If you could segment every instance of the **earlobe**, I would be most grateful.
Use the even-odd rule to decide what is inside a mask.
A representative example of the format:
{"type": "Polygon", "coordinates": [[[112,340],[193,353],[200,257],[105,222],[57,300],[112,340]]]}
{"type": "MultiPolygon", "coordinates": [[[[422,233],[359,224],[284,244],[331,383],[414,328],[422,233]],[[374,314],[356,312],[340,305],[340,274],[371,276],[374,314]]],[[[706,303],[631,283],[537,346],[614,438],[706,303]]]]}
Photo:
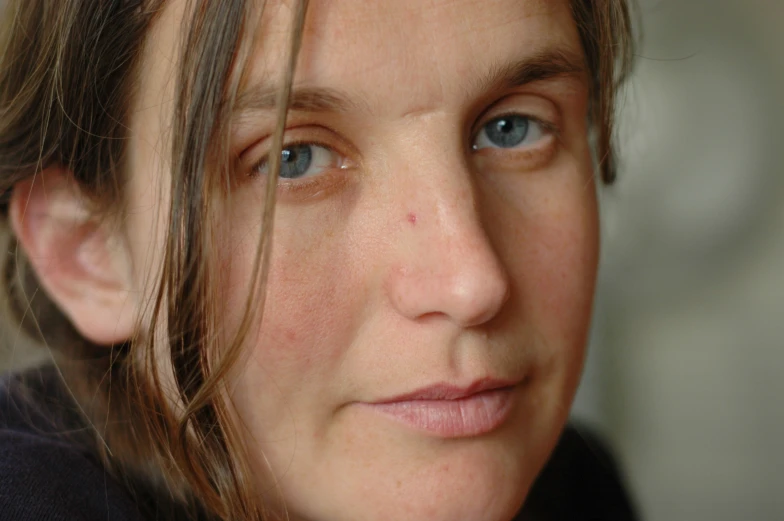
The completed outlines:
{"type": "Polygon", "coordinates": [[[10,221],[18,241],[25,252],[43,289],[84,337],[96,344],[109,345],[126,341],[133,335],[137,304],[133,293],[129,252],[119,230],[113,230],[108,224],[108,219],[93,215],[88,203],[67,171],[52,167],[15,186],[9,209],[10,221]]]}

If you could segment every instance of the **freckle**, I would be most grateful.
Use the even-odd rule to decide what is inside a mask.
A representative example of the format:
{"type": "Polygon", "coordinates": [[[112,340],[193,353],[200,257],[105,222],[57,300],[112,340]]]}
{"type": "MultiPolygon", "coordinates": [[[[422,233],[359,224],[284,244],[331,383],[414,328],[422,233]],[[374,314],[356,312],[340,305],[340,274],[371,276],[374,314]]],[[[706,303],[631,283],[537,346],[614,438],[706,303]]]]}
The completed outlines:
{"type": "Polygon", "coordinates": [[[407,221],[413,225],[416,225],[418,219],[416,214],[412,212],[409,212],[407,216],[407,221]]]}

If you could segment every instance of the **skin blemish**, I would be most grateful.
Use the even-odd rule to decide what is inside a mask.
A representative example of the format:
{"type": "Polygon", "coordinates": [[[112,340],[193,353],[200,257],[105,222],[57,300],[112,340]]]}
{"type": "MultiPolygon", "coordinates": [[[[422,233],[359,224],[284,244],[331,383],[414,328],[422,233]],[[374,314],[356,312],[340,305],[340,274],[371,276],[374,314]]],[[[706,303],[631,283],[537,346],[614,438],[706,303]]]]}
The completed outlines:
{"type": "Polygon", "coordinates": [[[412,225],[416,225],[418,219],[417,215],[413,212],[409,212],[407,215],[407,221],[412,225]]]}

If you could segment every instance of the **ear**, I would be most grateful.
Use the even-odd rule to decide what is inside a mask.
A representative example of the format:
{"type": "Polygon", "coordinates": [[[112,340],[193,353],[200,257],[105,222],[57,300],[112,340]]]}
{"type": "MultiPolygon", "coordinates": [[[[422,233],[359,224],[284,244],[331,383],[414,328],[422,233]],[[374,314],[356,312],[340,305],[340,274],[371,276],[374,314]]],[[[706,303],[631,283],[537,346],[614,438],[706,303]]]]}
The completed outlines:
{"type": "Polygon", "coordinates": [[[109,345],[128,340],[134,333],[137,302],[134,297],[130,255],[126,242],[118,229],[109,227],[108,219],[102,220],[92,214],[88,203],[67,171],[52,166],[31,179],[20,182],[15,186],[9,207],[10,221],[19,243],[24,250],[45,292],[68,318],[82,336],[96,344],[109,345]]]}

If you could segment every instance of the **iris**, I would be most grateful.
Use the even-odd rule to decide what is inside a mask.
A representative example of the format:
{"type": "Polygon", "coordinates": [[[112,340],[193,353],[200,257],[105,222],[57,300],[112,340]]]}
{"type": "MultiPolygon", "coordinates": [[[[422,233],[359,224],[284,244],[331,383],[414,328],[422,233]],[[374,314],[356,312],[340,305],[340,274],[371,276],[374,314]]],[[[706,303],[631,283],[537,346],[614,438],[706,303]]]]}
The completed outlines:
{"type": "Polygon", "coordinates": [[[287,147],[282,151],[281,160],[280,177],[287,179],[295,179],[300,177],[307,173],[311,166],[313,161],[313,146],[308,144],[303,144],[287,147]]]}
{"type": "Polygon", "coordinates": [[[494,145],[500,148],[512,148],[518,146],[526,139],[529,129],[529,119],[519,115],[511,115],[495,119],[487,123],[484,128],[488,140],[494,145]]]}

